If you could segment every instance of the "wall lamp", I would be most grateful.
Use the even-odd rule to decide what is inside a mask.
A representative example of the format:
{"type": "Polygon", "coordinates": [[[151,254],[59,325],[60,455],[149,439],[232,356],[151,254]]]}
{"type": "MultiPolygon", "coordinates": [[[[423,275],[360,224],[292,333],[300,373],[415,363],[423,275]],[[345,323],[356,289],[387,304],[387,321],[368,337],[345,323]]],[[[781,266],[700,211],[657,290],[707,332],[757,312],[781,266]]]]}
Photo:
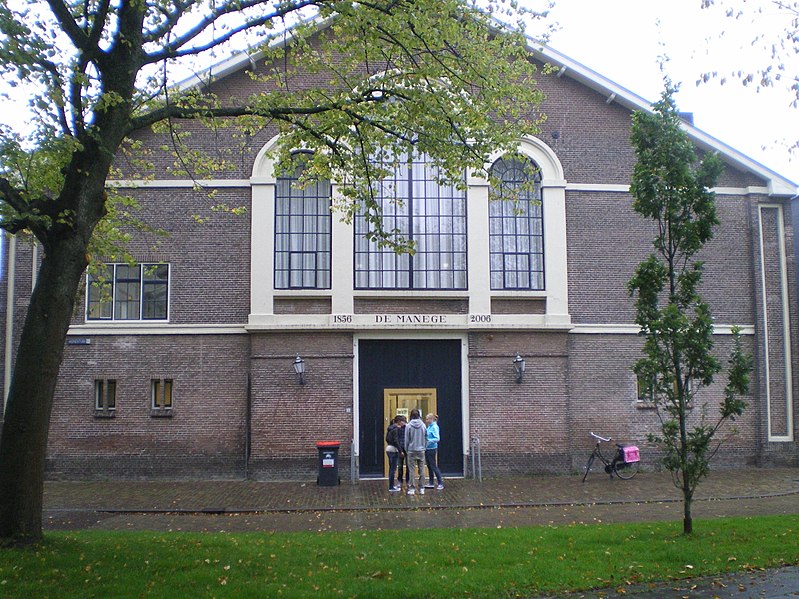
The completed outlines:
{"type": "Polygon", "coordinates": [[[513,364],[516,375],[516,382],[521,383],[523,379],[523,375],[525,371],[525,360],[517,353],[513,360],[513,364]]]}
{"type": "Polygon", "coordinates": [[[299,384],[304,385],[305,383],[304,377],[305,369],[305,362],[298,354],[293,363],[294,370],[298,377],[299,384]]]}

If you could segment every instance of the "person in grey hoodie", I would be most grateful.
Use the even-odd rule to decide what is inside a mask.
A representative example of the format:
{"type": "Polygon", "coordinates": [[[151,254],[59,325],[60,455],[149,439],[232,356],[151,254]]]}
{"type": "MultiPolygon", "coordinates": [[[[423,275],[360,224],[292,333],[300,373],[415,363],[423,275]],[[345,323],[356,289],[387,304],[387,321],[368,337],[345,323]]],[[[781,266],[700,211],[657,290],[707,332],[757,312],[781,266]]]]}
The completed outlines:
{"type": "Polygon", "coordinates": [[[422,422],[420,410],[414,408],[411,412],[411,419],[405,428],[405,449],[407,453],[408,464],[408,468],[410,472],[410,479],[408,489],[408,495],[412,495],[415,493],[414,486],[414,470],[418,473],[416,488],[418,488],[420,494],[424,494],[423,475],[423,466],[427,441],[426,425],[422,422]]]}

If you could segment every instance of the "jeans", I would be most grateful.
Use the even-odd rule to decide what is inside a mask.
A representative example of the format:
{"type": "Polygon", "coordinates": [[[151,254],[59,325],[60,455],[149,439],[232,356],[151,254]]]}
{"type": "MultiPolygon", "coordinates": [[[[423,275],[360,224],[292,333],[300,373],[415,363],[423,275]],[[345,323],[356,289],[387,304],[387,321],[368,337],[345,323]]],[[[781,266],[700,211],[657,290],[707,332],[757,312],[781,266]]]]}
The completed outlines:
{"type": "MultiPolygon", "coordinates": [[[[389,490],[395,486],[395,477],[400,456],[400,452],[396,451],[394,452],[386,452],[387,454],[389,466],[388,478],[389,484],[389,490]]],[[[402,476],[402,472],[400,469],[399,477],[400,483],[402,476]]]]}
{"type": "Polygon", "coordinates": [[[410,468],[408,463],[407,456],[404,452],[400,451],[398,454],[398,467],[397,480],[400,487],[403,479],[403,477],[406,484],[407,485],[409,481],[410,468]]]}
{"type": "Polygon", "coordinates": [[[424,459],[424,452],[420,451],[408,451],[407,453],[408,469],[410,473],[409,489],[414,489],[414,481],[416,478],[414,470],[418,471],[418,481],[416,485],[419,490],[423,488],[424,467],[423,463],[424,459]]]}
{"type": "Polygon", "coordinates": [[[443,485],[442,475],[437,463],[437,449],[427,449],[425,452],[425,458],[427,466],[429,478],[429,484],[432,486],[434,474],[439,485],[443,485]]]}

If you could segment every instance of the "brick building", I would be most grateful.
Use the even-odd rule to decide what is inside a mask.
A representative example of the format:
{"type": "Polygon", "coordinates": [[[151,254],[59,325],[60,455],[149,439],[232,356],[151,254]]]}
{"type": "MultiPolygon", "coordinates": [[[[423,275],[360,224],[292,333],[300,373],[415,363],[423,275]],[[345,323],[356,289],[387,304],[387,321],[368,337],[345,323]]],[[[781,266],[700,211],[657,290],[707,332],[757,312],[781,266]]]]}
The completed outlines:
{"type": "MultiPolygon", "coordinates": [[[[391,213],[394,224],[411,227],[420,248],[413,257],[391,255],[364,241],[361,221],[344,224],[328,212],[338,193],[336,182],[321,182],[298,191],[289,177],[276,177],[269,151],[281,140],[267,133],[249,138],[224,175],[201,183],[217,192],[213,199],[170,171],[172,161],[153,132],[141,132],[159,169],[154,179],[137,178],[132,164],[119,161],[125,176],[112,184],[140,201],[144,220],[169,232],[168,238],[139,234],[130,247],[139,264],[108,264],[104,293],[88,280],[69,333],[51,424],[48,466],[50,477],[251,477],[259,479],[312,479],[316,473],[316,440],[340,440],[342,478],[383,476],[385,427],[391,415],[417,406],[440,414],[442,470],[449,475],[471,475],[478,440],[483,475],[578,470],[590,449],[589,430],[641,445],[647,462],[646,434],[658,428],[657,415],[643,396],[631,368],[642,348],[625,284],[651,245],[652,226],[632,212],[629,184],[635,158],[629,140],[632,110],[648,110],[650,103],[553,50],[535,46],[535,59],[559,67],[538,83],[547,96],[540,109],[549,117],[537,138],[519,138],[519,157],[493,155],[490,165],[510,183],[527,162],[540,169],[533,203],[520,213],[488,199],[488,182],[468,175],[466,191],[441,187],[421,158],[396,175],[394,184],[409,184],[404,213],[391,213]],[[210,210],[219,203],[247,208],[244,217],[210,210]],[[520,379],[513,364],[518,354],[527,366],[520,379]],[[293,366],[299,357],[305,368],[302,384],[293,366]]],[[[703,293],[714,311],[717,352],[728,355],[732,326],[740,326],[757,363],[749,405],[717,458],[718,465],[797,463],[795,390],[799,388],[799,368],[791,368],[799,344],[799,238],[793,235],[799,220],[796,185],[685,122],[685,129],[700,149],[719,151],[727,167],[716,190],[720,226],[702,256],[706,263],[703,293]]],[[[3,237],[3,377],[8,390],[11,359],[38,260],[36,245],[3,237]]],[[[217,86],[244,95],[253,84],[246,74],[258,60],[235,57],[215,68],[217,86]]],[[[207,147],[224,145],[227,136],[188,122],[193,143],[207,147]]],[[[719,405],[724,380],[701,392],[697,404],[719,405]]]]}

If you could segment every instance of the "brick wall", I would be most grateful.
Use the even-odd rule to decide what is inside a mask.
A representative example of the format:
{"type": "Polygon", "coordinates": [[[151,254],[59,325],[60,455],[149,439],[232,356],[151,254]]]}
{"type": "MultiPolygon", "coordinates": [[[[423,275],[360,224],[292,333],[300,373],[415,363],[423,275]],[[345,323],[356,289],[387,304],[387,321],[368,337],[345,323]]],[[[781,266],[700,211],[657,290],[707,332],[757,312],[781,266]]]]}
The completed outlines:
{"type": "MultiPolygon", "coordinates": [[[[622,324],[634,322],[634,303],[627,293],[627,285],[637,266],[652,250],[652,241],[655,235],[655,225],[639,216],[632,209],[632,198],[626,194],[569,191],[567,195],[567,220],[570,310],[573,320],[581,323],[622,324]]],[[[700,292],[709,304],[717,323],[748,325],[754,324],[754,267],[749,249],[753,243],[749,200],[722,195],[717,202],[717,211],[721,224],[716,228],[714,237],[696,258],[706,263],[700,292]]]]}
{"type": "MultiPolygon", "coordinates": [[[[573,334],[569,336],[569,394],[574,417],[571,421],[569,443],[575,471],[581,469],[594,444],[589,432],[612,438],[617,442],[634,443],[641,448],[643,464],[648,467],[656,466],[660,454],[647,442],[647,435],[660,432],[660,423],[656,412],[652,407],[637,401],[637,380],[631,366],[642,357],[642,340],[634,335],[573,334]]],[[[712,463],[716,467],[733,464],[740,466],[759,464],[763,405],[757,401],[756,385],[753,384],[745,413],[733,423],[727,423],[720,431],[719,438],[724,440],[722,449],[712,463]]],[[[704,409],[709,422],[715,422],[726,382],[725,375],[721,372],[711,386],[698,391],[688,425],[694,426],[701,420],[704,409]]],[[[714,352],[725,366],[732,347],[732,337],[727,335],[716,335],[714,352]]],[[[743,344],[747,351],[754,351],[754,338],[746,337],[743,344]]]]}
{"type": "Polygon", "coordinates": [[[758,331],[757,363],[760,376],[757,380],[759,394],[764,405],[762,438],[763,458],[766,463],[799,465],[799,445],[795,442],[799,436],[799,369],[796,365],[796,357],[799,353],[799,309],[797,303],[796,255],[791,251],[794,243],[793,217],[790,204],[783,205],[782,223],[785,233],[783,263],[779,259],[782,248],[778,242],[779,220],[780,213],[765,197],[763,202],[770,205],[761,212],[758,205],[752,205],[752,221],[757,224],[757,232],[762,231],[762,260],[761,255],[760,236],[756,235],[753,249],[757,287],[756,302],[756,320],[758,331]],[[768,434],[769,422],[772,436],[793,436],[793,441],[770,441],[768,434]],[[788,398],[792,399],[792,429],[788,424],[788,398]],[[788,307],[784,311],[782,294],[783,286],[788,290],[788,307]],[[791,377],[787,376],[786,365],[787,351],[790,351],[791,377]],[[783,332],[787,326],[791,342],[786,348],[783,332]],[[768,363],[769,381],[765,377],[767,357],[768,363]],[[770,411],[766,413],[766,403],[770,404],[770,411]]]}
{"type": "Polygon", "coordinates": [[[266,480],[287,478],[298,480],[316,479],[318,454],[315,443],[321,440],[340,441],[339,469],[342,479],[348,480],[350,476],[350,447],[353,437],[353,345],[351,333],[253,333],[251,366],[252,376],[252,448],[250,463],[253,477],[266,480]],[[292,365],[296,354],[305,359],[305,385],[299,384],[292,365]]]}
{"type": "MultiPolygon", "coordinates": [[[[318,439],[342,441],[339,463],[342,480],[349,478],[353,431],[353,346],[351,333],[313,331],[260,331],[237,335],[103,335],[91,337],[91,345],[67,346],[53,413],[47,464],[52,477],[146,476],[155,477],[234,476],[310,480],[316,477],[318,439]],[[175,380],[175,404],[171,418],[153,418],[149,407],[149,380],[153,376],[175,380]],[[114,378],[119,383],[115,418],[94,417],[93,379],[114,378]],[[291,363],[298,353],[306,360],[306,385],[298,385],[291,363]]],[[[631,365],[640,355],[640,339],[632,335],[571,334],[564,332],[483,330],[469,334],[469,438],[480,438],[484,475],[579,470],[591,448],[590,430],[642,445],[645,465],[652,465],[656,458],[645,437],[658,426],[655,413],[638,405],[631,365]],[[523,382],[516,384],[511,359],[518,351],[528,363],[523,382]]],[[[214,204],[250,208],[249,188],[220,188],[212,199],[202,190],[141,187],[124,191],[142,202],[141,219],[170,233],[165,237],[138,233],[129,250],[137,260],[170,262],[170,325],[247,323],[250,297],[250,218],[211,211],[214,204]]],[[[767,443],[760,310],[756,203],[770,198],[731,195],[718,197],[720,226],[701,257],[707,263],[702,291],[719,324],[756,324],[758,336],[745,339],[759,361],[752,402],[718,457],[717,465],[797,462],[797,443],[767,443]]],[[[630,194],[568,190],[566,198],[570,312],[574,324],[631,325],[634,304],[625,286],[639,261],[650,251],[654,228],[632,212],[630,194]]],[[[630,112],[567,77],[541,76],[538,82],[546,98],[540,109],[549,116],[538,136],[557,153],[569,184],[629,184],[635,157],[629,143],[630,112]]],[[[247,136],[229,129],[211,129],[186,121],[184,140],[194,149],[205,149],[220,158],[217,178],[248,179],[257,152],[277,131],[271,126],[247,136]]],[[[467,299],[370,298],[356,299],[355,313],[467,313],[467,299]]],[[[168,138],[148,130],[139,133],[148,147],[141,154],[155,164],[157,179],[185,179],[171,152],[160,147],[168,138]]],[[[18,243],[15,334],[19,334],[33,275],[31,246],[18,243]]],[[[260,90],[263,85],[242,71],[213,84],[234,100],[260,90]]],[[[274,303],[277,314],[329,313],[330,300],[283,298],[274,303]]],[[[788,254],[792,352],[799,355],[796,255],[788,254]]],[[[495,300],[496,313],[541,312],[543,300],[495,300]]],[[[719,185],[740,188],[765,185],[753,175],[729,167],[719,185]]],[[[294,89],[327,81],[327,73],[298,73],[291,82],[294,89]]],[[[723,381],[700,393],[711,410],[720,400],[723,381]]],[[[120,155],[118,163],[126,178],[143,176],[130,158],[120,155]]],[[[799,409],[799,368],[793,369],[794,413],[799,409]]],[[[717,337],[718,355],[727,356],[730,337],[717,337]]],[[[791,248],[793,232],[786,204],[786,242],[791,248]]],[[[84,324],[82,294],[73,323],[84,324]]]]}
{"type": "MultiPolygon", "coordinates": [[[[142,207],[139,215],[145,224],[164,230],[166,234],[137,233],[127,249],[137,262],[166,262],[170,264],[170,324],[244,324],[249,312],[250,258],[250,242],[251,232],[249,210],[251,198],[249,189],[220,189],[213,198],[208,198],[208,192],[189,189],[146,189],[124,190],[136,197],[142,207]],[[243,207],[247,211],[242,215],[213,211],[212,206],[223,203],[235,207],[243,207]]],[[[85,320],[85,283],[82,283],[73,324],[83,324],[85,320]]]]}
{"type": "Polygon", "coordinates": [[[566,378],[568,364],[567,337],[564,333],[487,332],[469,334],[469,394],[470,442],[479,437],[483,471],[483,475],[516,474],[546,471],[563,472],[567,463],[570,409],[566,378]],[[522,383],[517,383],[512,361],[518,351],[526,359],[526,370],[522,383]]]}
{"type": "Polygon", "coordinates": [[[48,449],[48,475],[54,478],[140,477],[186,478],[201,477],[243,477],[249,339],[243,335],[158,336],[94,336],[90,345],[67,346],[53,408],[48,449]],[[152,378],[173,380],[173,406],[170,417],[154,417],[151,407],[150,382],[152,378]],[[115,417],[105,418],[95,416],[94,379],[115,380],[117,387],[115,417]]]}

